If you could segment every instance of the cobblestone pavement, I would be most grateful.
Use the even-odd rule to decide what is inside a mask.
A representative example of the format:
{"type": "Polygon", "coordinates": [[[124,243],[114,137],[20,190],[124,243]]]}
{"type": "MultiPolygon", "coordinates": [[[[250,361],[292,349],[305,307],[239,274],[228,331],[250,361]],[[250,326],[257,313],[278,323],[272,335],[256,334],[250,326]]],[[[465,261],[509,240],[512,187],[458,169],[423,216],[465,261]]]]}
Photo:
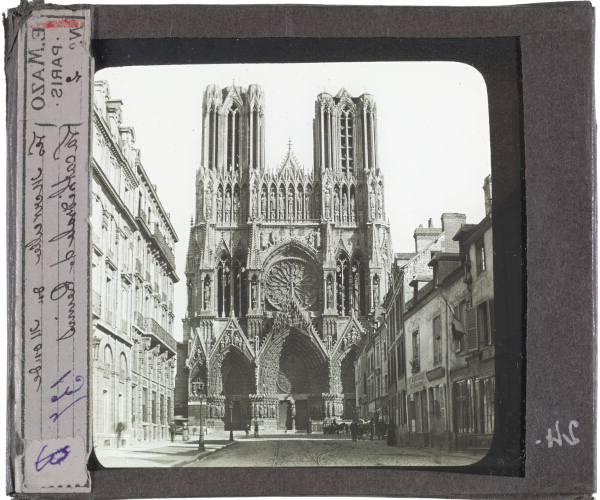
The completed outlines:
{"type": "Polygon", "coordinates": [[[429,450],[421,450],[410,448],[390,447],[383,441],[364,441],[352,442],[351,437],[341,436],[305,435],[267,435],[258,439],[235,436],[238,441],[235,445],[222,449],[216,453],[200,457],[195,461],[183,466],[188,467],[293,467],[304,466],[308,467],[323,466],[454,466],[473,464],[481,458],[466,454],[452,454],[429,450]]]}

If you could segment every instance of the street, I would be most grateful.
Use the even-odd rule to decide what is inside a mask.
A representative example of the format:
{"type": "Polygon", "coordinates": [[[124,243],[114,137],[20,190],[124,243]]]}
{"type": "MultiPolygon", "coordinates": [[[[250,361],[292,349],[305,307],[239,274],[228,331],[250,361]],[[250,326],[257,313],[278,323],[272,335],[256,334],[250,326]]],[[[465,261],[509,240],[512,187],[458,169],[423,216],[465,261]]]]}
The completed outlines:
{"type": "Polygon", "coordinates": [[[100,448],[95,450],[99,462],[105,467],[302,467],[329,466],[339,467],[350,466],[456,466],[473,464],[481,458],[464,453],[448,453],[437,450],[402,447],[388,447],[385,440],[361,440],[353,443],[350,436],[294,433],[282,434],[266,434],[258,438],[235,431],[234,436],[235,442],[229,442],[229,432],[219,432],[209,435],[205,441],[205,452],[198,452],[198,439],[194,435],[191,440],[186,442],[180,441],[181,437],[173,443],[166,441],[115,448],[100,448]]]}
{"type": "Polygon", "coordinates": [[[385,441],[369,440],[353,442],[349,436],[332,436],[297,434],[269,435],[255,439],[254,437],[236,436],[237,443],[210,454],[202,456],[197,460],[184,466],[187,467],[285,467],[346,466],[454,466],[471,464],[482,458],[464,454],[450,454],[433,450],[395,447],[388,447],[385,441]]]}

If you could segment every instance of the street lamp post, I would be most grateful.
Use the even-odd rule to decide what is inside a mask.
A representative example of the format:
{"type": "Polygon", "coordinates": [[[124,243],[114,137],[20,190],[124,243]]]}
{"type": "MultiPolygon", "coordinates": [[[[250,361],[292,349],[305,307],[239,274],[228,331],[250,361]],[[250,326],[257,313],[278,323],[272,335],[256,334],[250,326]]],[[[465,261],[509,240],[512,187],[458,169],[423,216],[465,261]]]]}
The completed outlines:
{"type": "Polygon", "coordinates": [[[229,441],[232,442],[234,441],[233,435],[232,422],[233,421],[232,417],[233,405],[233,401],[230,401],[229,404],[229,424],[230,432],[229,441]]]}
{"type": "Polygon", "coordinates": [[[204,438],[204,408],[206,405],[206,401],[203,399],[201,399],[200,404],[200,425],[199,444],[198,451],[205,451],[204,438]]]}

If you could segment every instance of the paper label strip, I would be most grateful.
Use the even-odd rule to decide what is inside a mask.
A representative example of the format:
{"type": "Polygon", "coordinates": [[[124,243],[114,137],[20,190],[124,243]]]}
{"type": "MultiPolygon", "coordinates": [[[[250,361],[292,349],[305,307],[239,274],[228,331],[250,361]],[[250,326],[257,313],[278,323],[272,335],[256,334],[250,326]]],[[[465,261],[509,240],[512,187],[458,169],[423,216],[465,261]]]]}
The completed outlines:
{"type": "Polygon", "coordinates": [[[20,439],[20,451],[14,466],[16,491],[22,493],[90,492],[91,486],[86,466],[91,446],[90,322],[89,307],[90,272],[89,199],[90,174],[89,152],[92,64],[90,53],[90,10],[45,9],[34,12],[19,32],[19,72],[17,198],[17,281],[15,347],[15,431],[20,439]]]}

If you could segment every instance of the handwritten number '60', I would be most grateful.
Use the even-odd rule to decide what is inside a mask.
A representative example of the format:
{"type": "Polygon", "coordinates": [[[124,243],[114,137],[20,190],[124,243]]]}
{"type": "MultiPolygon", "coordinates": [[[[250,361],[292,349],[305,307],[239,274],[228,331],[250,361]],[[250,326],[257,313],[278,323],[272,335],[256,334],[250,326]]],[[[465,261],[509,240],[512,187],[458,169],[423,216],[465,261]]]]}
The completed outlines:
{"type": "Polygon", "coordinates": [[[68,457],[70,453],[69,449],[69,445],[67,445],[46,456],[42,457],[42,455],[47,447],[45,444],[40,452],[37,459],[35,463],[36,471],[40,472],[45,466],[49,464],[54,465],[60,464],[68,457]]]}

